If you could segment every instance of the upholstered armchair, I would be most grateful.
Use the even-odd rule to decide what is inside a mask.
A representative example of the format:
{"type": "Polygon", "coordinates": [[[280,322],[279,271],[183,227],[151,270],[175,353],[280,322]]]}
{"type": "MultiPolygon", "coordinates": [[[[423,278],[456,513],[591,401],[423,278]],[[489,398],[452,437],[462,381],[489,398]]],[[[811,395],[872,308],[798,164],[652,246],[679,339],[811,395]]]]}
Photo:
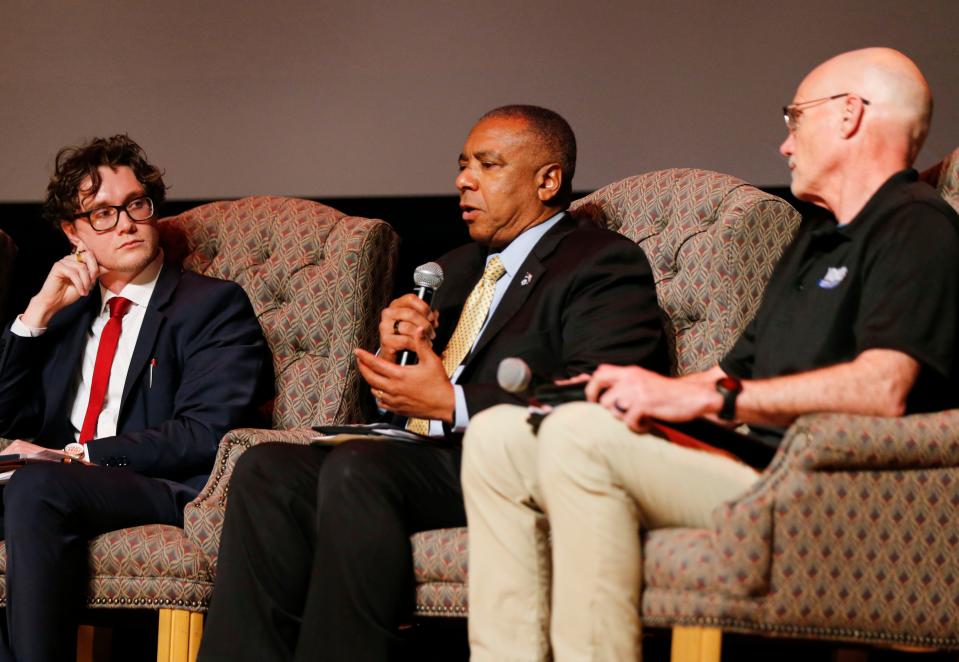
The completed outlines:
{"type": "Polygon", "coordinates": [[[943,160],[922,173],[920,178],[936,188],[943,198],[959,211],[959,147],[947,155],[943,160]]]}
{"type": "MultiPolygon", "coordinates": [[[[271,420],[277,431],[242,429],[230,432],[222,439],[211,478],[198,498],[186,507],[184,529],[153,524],[103,534],[90,542],[90,586],[87,604],[93,608],[146,608],[159,610],[158,660],[195,660],[202,629],[202,620],[211,592],[229,477],[238,454],[257,441],[308,437],[309,426],[362,421],[364,417],[363,383],[353,360],[352,348],[376,346],[379,313],[391,291],[398,246],[398,236],[382,221],[347,216],[322,204],[290,198],[259,196],[235,201],[210,203],[159,222],[167,257],[180,261],[188,270],[238,282],[250,298],[273,354],[276,388],[271,420]]],[[[0,572],[5,571],[5,554],[1,554],[0,572]]]]}
{"type": "MultiPolygon", "coordinates": [[[[799,226],[800,215],[784,201],[728,175],[696,169],[672,169],[631,177],[607,186],[574,203],[573,210],[582,215],[589,216],[639,243],[651,264],[670,342],[673,374],[684,374],[712,367],[729,348],[755,312],[772,269],[799,226]]],[[[421,532],[412,537],[416,585],[416,615],[427,617],[467,616],[467,530],[463,528],[421,532]]]]}
{"type": "MultiPolygon", "coordinates": [[[[644,625],[673,627],[673,660],[719,660],[722,631],[936,649],[959,650],[959,409],[946,412],[893,418],[824,414],[803,416],[792,425],[777,455],[757,484],[745,495],[715,510],[713,530],[667,529],[648,533],[644,546],[644,583],[642,614],[644,625]]],[[[923,176],[954,206],[959,207],[959,149],[923,176]]]]}

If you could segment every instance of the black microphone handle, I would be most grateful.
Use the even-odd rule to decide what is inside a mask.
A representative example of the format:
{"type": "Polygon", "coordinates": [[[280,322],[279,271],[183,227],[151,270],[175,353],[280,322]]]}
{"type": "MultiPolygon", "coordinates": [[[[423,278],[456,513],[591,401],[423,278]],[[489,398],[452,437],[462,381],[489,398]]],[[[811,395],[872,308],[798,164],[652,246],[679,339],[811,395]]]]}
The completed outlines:
{"type": "Polygon", "coordinates": [[[586,400],[585,390],[586,386],[586,382],[578,382],[571,384],[559,385],[551,383],[542,385],[533,389],[533,398],[543,405],[557,406],[564,403],[586,400]]]}
{"type": "MultiPolygon", "coordinates": [[[[430,305],[435,291],[434,289],[426,286],[418,286],[413,290],[413,294],[430,305]]],[[[416,364],[418,360],[416,354],[409,350],[403,350],[398,357],[398,364],[403,366],[416,364]]]]}

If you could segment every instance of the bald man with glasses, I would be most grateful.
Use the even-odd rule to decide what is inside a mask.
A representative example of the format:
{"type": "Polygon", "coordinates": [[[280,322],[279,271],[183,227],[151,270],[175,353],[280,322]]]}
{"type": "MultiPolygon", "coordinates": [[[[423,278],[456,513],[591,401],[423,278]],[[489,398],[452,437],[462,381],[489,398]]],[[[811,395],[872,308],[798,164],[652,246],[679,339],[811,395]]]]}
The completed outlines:
{"type": "Polygon", "coordinates": [[[640,527],[711,527],[711,510],[744,492],[757,480],[759,470],[729,457],[681,446],[650,433],[650,421],[684,422],[704,417],[728,425],[746,423],[774,449],[793,420],[809,412],[837,412],[887,417],[959,406],[959,375],[955,341],[959,325],[959,216],[911,168],[929,129],[933,98],[917,65],[892,49],[872,48],[840,54],[815,68],[801,83],[791,104],[783,108],[788,134],[780,149],[788,161],[794,195],[831,211],[836,221],[804,225],[775,270],[758,313],[731,351],[710,371],[673,379],[633,366],[600,366],[587,381],[587,402],[561,405],[542,421],[536,436],[522,407],[499,406],[476,416],[465,436],[462,476],[470,533],[470,638],[473,660],[635,660],[640,658],[640,527]]]}

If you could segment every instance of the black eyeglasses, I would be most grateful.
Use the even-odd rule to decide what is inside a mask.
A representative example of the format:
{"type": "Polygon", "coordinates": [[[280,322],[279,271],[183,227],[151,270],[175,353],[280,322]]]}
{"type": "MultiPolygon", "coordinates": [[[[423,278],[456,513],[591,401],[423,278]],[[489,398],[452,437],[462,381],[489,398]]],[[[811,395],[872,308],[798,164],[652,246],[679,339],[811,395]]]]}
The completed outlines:
{"type": "MultiPolygon", "coordinates": [[[[807,106],[819,103],[823,103],[852,95],[853,93],[846,92],[830,96],[783,106],[783,115],[786,126],[790,132],[794,132],[797,128],[802,112],[801,108],[807,106]]],[[[864,105],[869,105],[870,103],[866,98],[859,97],[864,105]]]]}
{"type": "Polygon", "coordinates": [[[139,197],[123,205],[105,205],[89,211],[75,214],[72,219],[86,218],[94,230],[98,232],[105,232],[111,230],[118,224],[120,212],[125,210],[131,220],[135,222],[144,222],[150,220],[154,215],[154,204],[150,197],[139,197]]]}

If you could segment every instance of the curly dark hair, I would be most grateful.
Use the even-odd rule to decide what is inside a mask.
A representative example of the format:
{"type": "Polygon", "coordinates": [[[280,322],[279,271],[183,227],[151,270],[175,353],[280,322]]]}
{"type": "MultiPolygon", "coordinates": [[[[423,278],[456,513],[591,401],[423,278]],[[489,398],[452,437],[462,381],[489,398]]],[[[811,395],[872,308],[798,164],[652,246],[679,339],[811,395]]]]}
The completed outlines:
{"type": "Polygon", "coordinates": [[[130,167],[138,181],[144,186],[146,195],[152,199],[156,209],[165,201],[167,187],[162,178],[163,172],[157,167],[149,163],[142,148],[126,134],[119,134],[108,138],[96,138],[84,145],[60,149],[56,157],[54,173],[47,187],[47,195],[43,208],[43,218],[58,228],[61,221],[71,220],[80,208],[80,196],[95,196],[102,183],[98,168],[106,165],[115,170],[122,166],[130,167]],[[82,186],[89,178],[89,188],[82,186]]]}
{"type": "Polygon", "coordinates": [[[573,177],[575,173],[577,154],[577,148],[575,135],[569,123],[555,111],[534,105],[514,104],[493,109],[482,116],[479,121],[492,118],[521,119],[527,122],[529,128],[540,140],[552,158],[559,162],[563,173],[563,180],[559,193],[559,201],[568,205],[571,198],[573,177]]]}

